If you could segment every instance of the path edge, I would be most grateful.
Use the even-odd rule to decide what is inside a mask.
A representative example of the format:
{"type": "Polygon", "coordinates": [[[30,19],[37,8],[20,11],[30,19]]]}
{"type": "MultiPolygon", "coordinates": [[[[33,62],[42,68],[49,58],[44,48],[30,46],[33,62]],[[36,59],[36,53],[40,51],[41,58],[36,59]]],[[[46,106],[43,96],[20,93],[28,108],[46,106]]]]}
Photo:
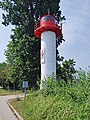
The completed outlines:
{"type": "Polygon", "coordinates": [[[20,115],[9,102],[9,100],[6,101],[9,107],[12,111],[18,120],[24,120],[20,115]]]}

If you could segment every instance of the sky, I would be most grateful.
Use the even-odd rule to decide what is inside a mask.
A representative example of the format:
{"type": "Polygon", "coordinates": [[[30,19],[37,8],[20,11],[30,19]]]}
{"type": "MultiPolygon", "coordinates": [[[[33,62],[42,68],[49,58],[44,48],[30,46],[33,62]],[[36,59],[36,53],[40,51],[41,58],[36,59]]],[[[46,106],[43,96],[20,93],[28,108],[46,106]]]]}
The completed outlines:
{"type": "Polygon", "coordinates": [[[60,54],[61,55],[65,57],[65,59],[67,59],[71,58],[75,60],[76,62],[76,66],[74,67],[79,68],[85,69],[89,67],[87,66],[90,65],[90,0],[61,0],[60,6],[62,11],[62,15],[65,15],[66,17],[66,21],[63,25],[63,33],[65,41],[66,42],[63,42],[59,48],[60,54]]]}
{"type": "Polygon", "coordinates": [[[5,62],[6,58],[4,54],[4,53],[7,48],[7,46],[10,40],[10,34],[12,33],[11,28],[12,30],[12,26],[7,26],[6,28],[3,24],[2,26],[2,20],[3,22],[2,17],[2,11],[0,8],[0,63],[5,62]]]}
{"type": "MultiPolygon", "coordinates": [[[[66,20],[63,24],[63,34],[65,41],[60,45],[59,50],[61,56],[65,56],[63,57],[68,60],[70,57],[70,59],[74,59],[76,62],[76,66],[74,67],[79,68],[86,69],[90,63],[90,0],[61,0],[60,4],[60,8],[62,12],[62,16],[63,14],[66,18],[66,20]]],[[[2,20],[2,12],[0,9],[0,62],[4,62],[6,58],[5,57],[4,52],[7,47],[6,47],[9,41],[10,41],[10,37],[11,31],[12,26],[5,27],[1,24],[2,20]]]]}

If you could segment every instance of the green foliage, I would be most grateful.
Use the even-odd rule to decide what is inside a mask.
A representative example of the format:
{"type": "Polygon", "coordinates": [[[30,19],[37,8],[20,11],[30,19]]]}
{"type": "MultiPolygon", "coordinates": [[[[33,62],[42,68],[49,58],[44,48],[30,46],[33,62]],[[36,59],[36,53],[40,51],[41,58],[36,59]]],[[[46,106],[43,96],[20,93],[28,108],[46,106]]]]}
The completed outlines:
{"type": "Polygon", "coordinates": [[[83,79],[83,80],[87,79],[86,76],[87,78],[86,74],[85,70],[84,70],[80,68],[77,72],[78,74],[79,79],[83,79]]]}
{"type": "Polygon", "coordinates": [[[7,60],[11,66],[9,78],[9,80],[13,80],[13,82],[21,83],[22,80],[28,80],[29,82],[30,87],[34,87],[33,86],[35,87],[37,83],[37,76],[39,73],[39,67],[38,69],[39,63],[39,54],[38,50],[39,52],[39,47],[38,42],[34,37],[32,38],[27,39],[26,36],[22,36],[22,40],[21,38],[20,41],[16,41],[12,40],[8,46],[9,46],[5,54],[6,54],[7,58],[7,60]]]}
{"type": "Polygon", "coordinates": [[[71,83],[74,78],[74,76],[76,72],[76,71],[74,67],[75,65],[75,61],[72,59],[66,60],[65,61],[63,57],[62,59],[62,63],[58,64],[57,65],[57,79],[61,80],[62,78],[66,83],[67,85],[68,81],[71,81],[71,83]]]}
{"type": "Polygon", "coordinates": [[[2,86],[3,87],[8,78],[9,70],[10,66],[7,64],[3,62],[4,63],[0,63],[0,83],[2,86]]]}
{"type": "Polygon", "coordinates": [[[49,89],[50,87],[52,88],[48,91],[52,94],[48,94],[46,97],[43,91],[37,91],[30,93],[27,97],[26,101],[16,101],[12,102],[12,104],[18,111],[23,116],[24,120],[58,120],[89,120],[90,118],[90,79],[86,80],[77,80],[73,85],[68,85],[66,84],[59,87],[58,94],[54,95],[51,90],[55,89],[54,87],[58,88],[58,83],[56,86],[56,82],[52,84],[52,83],[49,77],[49,89]]]}
{"type": "Polygon", "coordinates": [[[50,95],[56,95],[59,89],[59,85],[57,80],[56,80],[54,76],[51,77],[50,77],[45,81],[43,81],[44,87],[43,88],[44,90],[43,91],[45,96],[50,95]]]}
{"type": "Polygon", "coordinates": [[[2,63],[0,63],[0,70],[3,70],[6,65],[6,63],[4,62],[2,63]]]}

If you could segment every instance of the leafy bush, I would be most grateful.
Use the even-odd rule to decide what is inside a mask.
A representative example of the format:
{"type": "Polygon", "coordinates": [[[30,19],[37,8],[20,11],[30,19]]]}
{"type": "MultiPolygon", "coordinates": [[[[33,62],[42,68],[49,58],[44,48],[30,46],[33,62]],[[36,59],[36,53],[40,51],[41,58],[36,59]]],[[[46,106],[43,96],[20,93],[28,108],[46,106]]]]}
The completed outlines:
{"type": "Polygon", "coordinates": [[[68,82],[67,83],[64,80],[61,79],[61,80],[57,80],[56,77],[54,76],[54,74],[52,74],[52,76],[48,77],[48,79],[44,81],[43,81],[43,92],[45,96],[48,96],[48,95],[57,95],[58,94],[60,95],[62,93],[62,90],[64,92],[63,90],[64,90],[65,87],[65,89],[69,87],[71,87],[75,85],[74,80],[72,81],[71,80],[68,80],[68,82]],[[67,83],[69,83],[67,84],[67,83]]]}
{"type": "Polygon", "coordinates": [[[45,96],[50,95],[56,95],[60,93],[60,87],[62,87],[66,85],[65,81],[63,80],[58,81],[54,75],[53,73],[52,76],[48,77],[48,79],[44,81],[43,82],[43,87],[44,85],[43,90],[45,96]]]}

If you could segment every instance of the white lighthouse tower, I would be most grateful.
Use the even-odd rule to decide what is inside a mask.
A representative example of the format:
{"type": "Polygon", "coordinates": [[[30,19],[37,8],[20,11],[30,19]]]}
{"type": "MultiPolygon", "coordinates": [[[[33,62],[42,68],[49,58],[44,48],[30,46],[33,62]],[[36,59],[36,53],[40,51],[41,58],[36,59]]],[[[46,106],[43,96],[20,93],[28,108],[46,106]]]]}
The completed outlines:
{"type": "Polygon", "coordinates": [[[57,22],[58,22],[56,18],[52,15],[45,15],[41,17],[40,22],[36,22],[35,25],[35,29],[34,34],[35,34],[37,38],[41,39],[41,57],[40,55],[41,59],[41,80],[40,89],[42,89],[43,85],[42,86],[42,81],[46,80],[48,77],[52,75],[53,72],[55,76],[56,74],[56,38],[60,36],[62,31],[62,28],[58,26],[57,22]]]}

